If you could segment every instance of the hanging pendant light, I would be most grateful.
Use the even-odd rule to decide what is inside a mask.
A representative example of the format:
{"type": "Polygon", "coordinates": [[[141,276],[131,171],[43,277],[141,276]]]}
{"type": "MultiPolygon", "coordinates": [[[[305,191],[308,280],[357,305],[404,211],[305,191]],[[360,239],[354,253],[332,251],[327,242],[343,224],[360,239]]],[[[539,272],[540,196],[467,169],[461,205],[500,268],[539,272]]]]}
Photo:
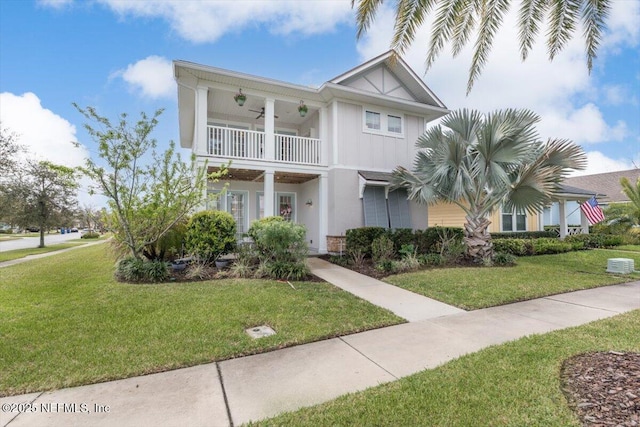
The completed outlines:
{"type": "Polygon", "coordinates": [[[241,107],[243,106],[246,100],[246,95],[242,93],[242,91],[240,88],[239,91],[234,97],[235,102],[241,107]]]}
{"type": "Polygon", "coordinates": [[[305,105],[303,100],[301,100],[298,109],[299,113],[301,117],[305,117],[308,111],[308,107],[305,105]]]}

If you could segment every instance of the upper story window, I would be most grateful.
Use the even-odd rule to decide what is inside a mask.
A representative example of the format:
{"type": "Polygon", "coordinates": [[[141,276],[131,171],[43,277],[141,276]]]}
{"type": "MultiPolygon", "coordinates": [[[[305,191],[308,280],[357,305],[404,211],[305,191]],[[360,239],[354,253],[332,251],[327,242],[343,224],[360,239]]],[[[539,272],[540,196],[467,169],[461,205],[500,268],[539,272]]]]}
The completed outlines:
{"type": "Polygon", "coordinates": [[[364,107],[364,122],[363,131],[367,133],[373,133],[398,137],[404,137],[404,117],[397,113],[392,113],[376,108],[372,108],[364,107]]]}
{"type": "Polygon", "coordinates": [[[387,118],[387,126],[388,132],[390,132],[400,134],[402,133],[402,118],[398,116],[388,115],[387,118]]]}
{"type": "Polygon", "coordinates": [[[381,128],[381,114],[377,112],[369,111],[367,110],[365,114],[365,124],[366,128],[373,130],[380,130],[381,128]]]}

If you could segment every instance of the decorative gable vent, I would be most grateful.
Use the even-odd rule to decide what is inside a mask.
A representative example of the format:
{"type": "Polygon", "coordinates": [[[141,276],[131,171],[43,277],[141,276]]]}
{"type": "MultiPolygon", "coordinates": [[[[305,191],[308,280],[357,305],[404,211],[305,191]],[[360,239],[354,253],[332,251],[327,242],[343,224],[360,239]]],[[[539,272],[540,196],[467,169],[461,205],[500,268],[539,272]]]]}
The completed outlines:
{"type": "Polygon", "coordinates": [[[611,273],[626,274],[631,274],[634,270],[634,259],[616,258],[608,259],[607,272],[611,273]]]}

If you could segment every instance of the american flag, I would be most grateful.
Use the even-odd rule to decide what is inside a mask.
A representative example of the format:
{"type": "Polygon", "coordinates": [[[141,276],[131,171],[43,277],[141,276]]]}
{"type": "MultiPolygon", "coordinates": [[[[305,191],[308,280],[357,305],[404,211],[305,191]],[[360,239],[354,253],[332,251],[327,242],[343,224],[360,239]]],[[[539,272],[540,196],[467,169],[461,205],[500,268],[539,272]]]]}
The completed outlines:
{"type": "Polygon", "coordinates": [[[587,218],[590,224],[591,225],[599,223],[605,219],[604,214],[597,201],[594,195],[593,197],[588,200],[580,205],[581,210],[587,218]]]}

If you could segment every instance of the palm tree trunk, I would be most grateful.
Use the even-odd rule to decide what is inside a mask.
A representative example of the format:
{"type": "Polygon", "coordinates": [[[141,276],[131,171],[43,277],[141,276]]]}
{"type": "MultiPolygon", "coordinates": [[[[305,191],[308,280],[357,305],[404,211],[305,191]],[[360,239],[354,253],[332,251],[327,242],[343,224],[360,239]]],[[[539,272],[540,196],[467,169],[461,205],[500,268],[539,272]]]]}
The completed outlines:
{"type": "Polygon", "coordinates": [[[493,246],[491,241],[491,237],[488,231],[488,228],[491,223],[488,219],[484,217],[474,218],[470,216],[466,216],[466,222],[464,225],[464,241],[468,256],[477,262],[487,265],[491,264],[493,256],[493,246]]]}

